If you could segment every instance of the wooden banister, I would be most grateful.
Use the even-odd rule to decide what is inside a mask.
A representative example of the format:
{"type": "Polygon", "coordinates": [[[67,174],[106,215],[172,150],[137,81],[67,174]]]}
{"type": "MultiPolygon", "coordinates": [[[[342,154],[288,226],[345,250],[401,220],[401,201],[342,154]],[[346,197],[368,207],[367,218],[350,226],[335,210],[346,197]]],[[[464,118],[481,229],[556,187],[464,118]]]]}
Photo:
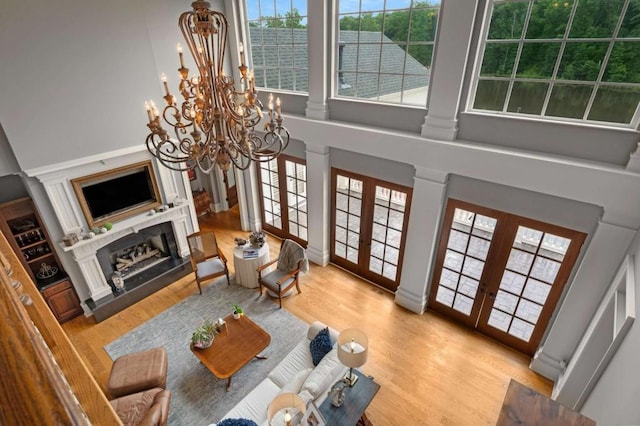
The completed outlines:
{"type": "Polygon", "coordinates": [[[22,264],[16,257],[4,235],[0,232],[0,250],[4,263],[9,263],[13,272],[10,277],[0,264],[0,336],[0,418],[8,424],[28,424],[49,425],[58,424],[81,425],[98,424],[121,425],[122,423],[48,307],[22,264]],[[12,283],[18,280],[22,285],[15,289],[12,283]],[[26,301],[26,307],[21,298],[26,301]]]}

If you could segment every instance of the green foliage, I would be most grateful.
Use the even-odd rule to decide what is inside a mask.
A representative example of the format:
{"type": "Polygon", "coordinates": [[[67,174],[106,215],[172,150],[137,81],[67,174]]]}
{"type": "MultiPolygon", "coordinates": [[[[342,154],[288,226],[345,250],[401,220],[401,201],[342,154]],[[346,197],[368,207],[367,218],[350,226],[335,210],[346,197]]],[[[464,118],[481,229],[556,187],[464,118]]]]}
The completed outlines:
{"type": "Polygon", "coordinates": [[[191,339],[194,346],[199,348],[204,347],[218,334],[215,325],[212,321],[208,320],[204,320],[196,329],[192,334],[192,338],[191,339]]]}
{"type": "MultiPolygon", "coordinates": [[[[306,26],[301,23],[303,19],[300,14],[297,8],[293,8],[292,12],[286,12],[284,18],[281,14],[277,14],[275,17],[271,16],[264,16],[263,18],[266,22],[265,26],[268,28],[306,28],[306,26]]],[[[259,24],[256,22],[251,22],[249,27],[258,27],[259,24]]]]}
{"type": "Polygon", "coordinates": [[[245,313],[244,312],[243,309],[236,304],[231,305],[233,306],[234,313],[241,314],[245,313]]]}

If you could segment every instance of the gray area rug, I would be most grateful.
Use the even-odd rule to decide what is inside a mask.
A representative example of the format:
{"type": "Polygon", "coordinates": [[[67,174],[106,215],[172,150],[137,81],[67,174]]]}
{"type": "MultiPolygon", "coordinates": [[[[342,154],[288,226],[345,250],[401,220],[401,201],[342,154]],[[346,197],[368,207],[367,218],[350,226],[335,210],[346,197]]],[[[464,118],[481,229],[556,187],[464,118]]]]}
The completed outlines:
{"type": "Polygon", "coordinates": [[[308,326],[265,296],[259,297],[256,289],[247,289],[233,283],[228,287],[224,278],[203,288],[203,295],[194,294],[104,347],[112,360],[125,354],[161,346],[168,352],[168,368],[167,387],[172,393],[169,418],[169,425],[207,425],[218,421],[261,381],[277,365],[305,334],[308,326]],[[231,313],[234,302],[242,307],[246,315],[271,335],[271,344],[261,353],[269,358],[265,360],[254,359],[233,376],[230,392],[226,392],[226,380],[217,379],[208,369],[199,362],[189,347],[192,332],[204,318],[214,321],[231,313]]]}

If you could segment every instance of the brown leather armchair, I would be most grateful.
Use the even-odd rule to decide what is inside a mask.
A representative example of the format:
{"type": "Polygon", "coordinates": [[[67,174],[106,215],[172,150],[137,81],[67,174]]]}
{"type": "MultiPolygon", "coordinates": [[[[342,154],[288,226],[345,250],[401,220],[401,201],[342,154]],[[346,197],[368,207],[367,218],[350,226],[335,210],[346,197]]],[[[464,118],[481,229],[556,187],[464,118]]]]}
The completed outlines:
{"type": "Polygon", "coordinates": [[[167,424],[171,396],[171,392],[160,388],[155,388],[120,397],[110,401],[110,403],[125,426],[166,426],[167,424]]]}

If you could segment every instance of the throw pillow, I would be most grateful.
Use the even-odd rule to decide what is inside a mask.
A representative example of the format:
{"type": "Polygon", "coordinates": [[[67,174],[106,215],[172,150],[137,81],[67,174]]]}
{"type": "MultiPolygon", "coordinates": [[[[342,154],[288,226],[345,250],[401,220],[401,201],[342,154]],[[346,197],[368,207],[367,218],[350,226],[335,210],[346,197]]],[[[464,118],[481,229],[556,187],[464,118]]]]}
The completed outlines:
{"type": "Polygon", "coordinates": [[[217,426],[257,426],[257,425],[254,421],[247,419],[243,419],[239,418],[235,419],[231,418],[233,419],[225,419],[218,423],[217,422],[217,426]]]}
{"type": "Polygon", "coordinates": [[[301,387],[301,392],[306,391],[310,393],[314,399],[318,397],[333,383],[340,378],[341,373],[345,368],[339,361],[336,349],[332,349],[311,372],[301,387]]]}
{"type": "Polygon", "coordinates": [[[303,384],[313,369],[309,368],[303,370],[299,372],[287,383],[282,387],[279,393],[292,393],[297,394],[300,390],[303,384]]]}
{"type": "Polygon", "coordinates": [[[318,333],[310,343],[310,350],[312,358],[313,365],[317,366],[318,364],[327,353],[332,350],[332,346],[328,328],[327,326],[318,333]]]}

